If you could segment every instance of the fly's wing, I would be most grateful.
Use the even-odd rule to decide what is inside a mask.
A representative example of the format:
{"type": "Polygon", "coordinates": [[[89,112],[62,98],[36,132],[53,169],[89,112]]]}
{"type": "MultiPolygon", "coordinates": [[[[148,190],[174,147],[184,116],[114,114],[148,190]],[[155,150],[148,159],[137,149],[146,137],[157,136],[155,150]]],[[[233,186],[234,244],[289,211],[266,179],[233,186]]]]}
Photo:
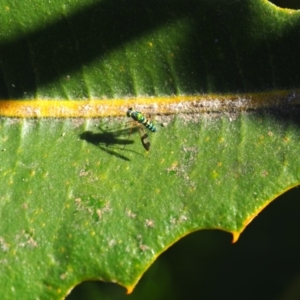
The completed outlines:
{"type": "Polygon", "coordinates": [[[139,126],[139,132],[141,139],[142,144],[146,151],[149,151],[150,147],[150,143],[149,140],[148,135],[144,127],[139,126]]]}

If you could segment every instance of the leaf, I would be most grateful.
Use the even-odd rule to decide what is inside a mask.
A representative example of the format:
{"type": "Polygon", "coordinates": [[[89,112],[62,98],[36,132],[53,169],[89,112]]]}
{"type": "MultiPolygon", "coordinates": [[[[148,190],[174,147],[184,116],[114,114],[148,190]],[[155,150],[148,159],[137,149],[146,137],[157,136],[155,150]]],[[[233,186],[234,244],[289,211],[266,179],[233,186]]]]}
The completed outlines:
{"type": "Polygon", "coordinates": [[[62,298],[76,284],[86,278],[117,282],[131,291],[143,273],[159,254],[183,236],[193,231],[205,228],[217,228],[232,232],[235,239],[256,214],[274,198],[288,189],[299,184],[298,134],[299,94],[299,12],[279,9],[264,1],[191,1],[187,4],[179,1],[152,1],[146,5],[136,5],[136,1],[83,1],[63,4],[55,1],[45,4],[37,0],[30,3],[2,3],[1,74],[1,130],[1,202],[0,261],[2,265],[1,291],[9,300],[21,293],[24,299],[41,298],[47,299],[62,298]],[[143,149],[137,127],[127,124],[125,110],[135,104],[145,115],[152,111],[153,122],[158,128],[156,133],[148,133],[151,145],[149,153],[143,149]],[[100,119],[82,118],[91,116],[107,116],[100,119]],[[254,92],[267,90],[272,92],[258,94],[254,92]],[[75,113],[63,115],[66,110],[75,113]],[[177,115],[164,115],[176,111],[177,115]]]}

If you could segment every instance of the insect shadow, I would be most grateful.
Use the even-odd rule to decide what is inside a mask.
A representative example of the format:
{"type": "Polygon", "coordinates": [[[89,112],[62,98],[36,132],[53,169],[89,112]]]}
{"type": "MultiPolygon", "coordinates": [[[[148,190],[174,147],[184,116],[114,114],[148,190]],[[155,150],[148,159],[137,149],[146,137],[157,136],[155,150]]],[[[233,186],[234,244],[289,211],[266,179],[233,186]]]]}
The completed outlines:
{"type": "MultiPolygon", "coordinates": [[[[80,139],[84,140],[96,146],[107,153],[127,161],[130,161],[130,159],[123,155],[117,152],[116,150],[125,150],[125,146],[135,142],[129,139],[129,133],[130,129],[126,129],[111,131],[106,131],[99,127],[101,131],[100,133],[89,131],[84,132],[79,135],[80,139]],[[123,136],[127,136],[127,138],[119,138],[123,136]]],[[[137,131],[138,129],[133,128],[132,130],[137,131]]],[[[137,152],[130,150],[125,151],[131,151],[137,153],[137,152]]]]}

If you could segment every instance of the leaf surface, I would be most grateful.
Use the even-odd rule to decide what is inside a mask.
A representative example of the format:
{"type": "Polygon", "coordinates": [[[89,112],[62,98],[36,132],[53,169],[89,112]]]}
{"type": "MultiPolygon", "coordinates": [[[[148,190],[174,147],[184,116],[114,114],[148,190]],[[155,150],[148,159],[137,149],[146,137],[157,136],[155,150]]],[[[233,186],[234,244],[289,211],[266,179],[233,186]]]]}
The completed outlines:
{"type": "Polygon", "coordinates": [[[20,294],[26,299],[38,298],[45,299],[62,298],[77,283],[88,278],[117,282],[131,291],[143,273],[159,254],[183,236],[193,231],[206,228],[216,228],[232,232],[235,240],[243,229],[260,210],[281,193],[299,184],[299,101],[300,59],[298,53],[300,18],[299,12],[279,9],[265,1],[189,1],[187,5],[179,1],[153,1],[143,6],[134,1],[79,1],[45,3],[36,0],[29,3],[0,2],[3,25],[0,40],[1,66],[0,110],[2,117],[0,121],[1,160],[0,175],[1,202],[0,259],[2,266],[1,290],[8,300],[20,294]],[[157,126],[157,133],[148,132],[151,145],[149,153],[143,148],[136,124],[127,124],[126,109],[132,106],[152,115],[151,121],[157,126]],[[63,118],[50,107],[60,107],[61,113],[74,104],[74,100],[82,101],[72,118],[63,118]],[[97,116],[106,118],[88,118],[87,111],[97,116]],[[43,119],[45,107],[50,113],[43,119]]]}

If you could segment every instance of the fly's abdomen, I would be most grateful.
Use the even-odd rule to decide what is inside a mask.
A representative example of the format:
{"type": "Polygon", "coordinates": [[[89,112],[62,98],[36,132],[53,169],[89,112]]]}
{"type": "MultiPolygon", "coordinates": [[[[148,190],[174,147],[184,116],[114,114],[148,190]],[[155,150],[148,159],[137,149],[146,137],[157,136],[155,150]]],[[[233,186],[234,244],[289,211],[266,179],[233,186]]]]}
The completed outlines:
{"type": "Polygon", "coordinates": [[[148,119],[144,118],[143,122],[141,122],[143,125],[151,131],[154,132],[156,132],[156,128],[148,119]]]}

